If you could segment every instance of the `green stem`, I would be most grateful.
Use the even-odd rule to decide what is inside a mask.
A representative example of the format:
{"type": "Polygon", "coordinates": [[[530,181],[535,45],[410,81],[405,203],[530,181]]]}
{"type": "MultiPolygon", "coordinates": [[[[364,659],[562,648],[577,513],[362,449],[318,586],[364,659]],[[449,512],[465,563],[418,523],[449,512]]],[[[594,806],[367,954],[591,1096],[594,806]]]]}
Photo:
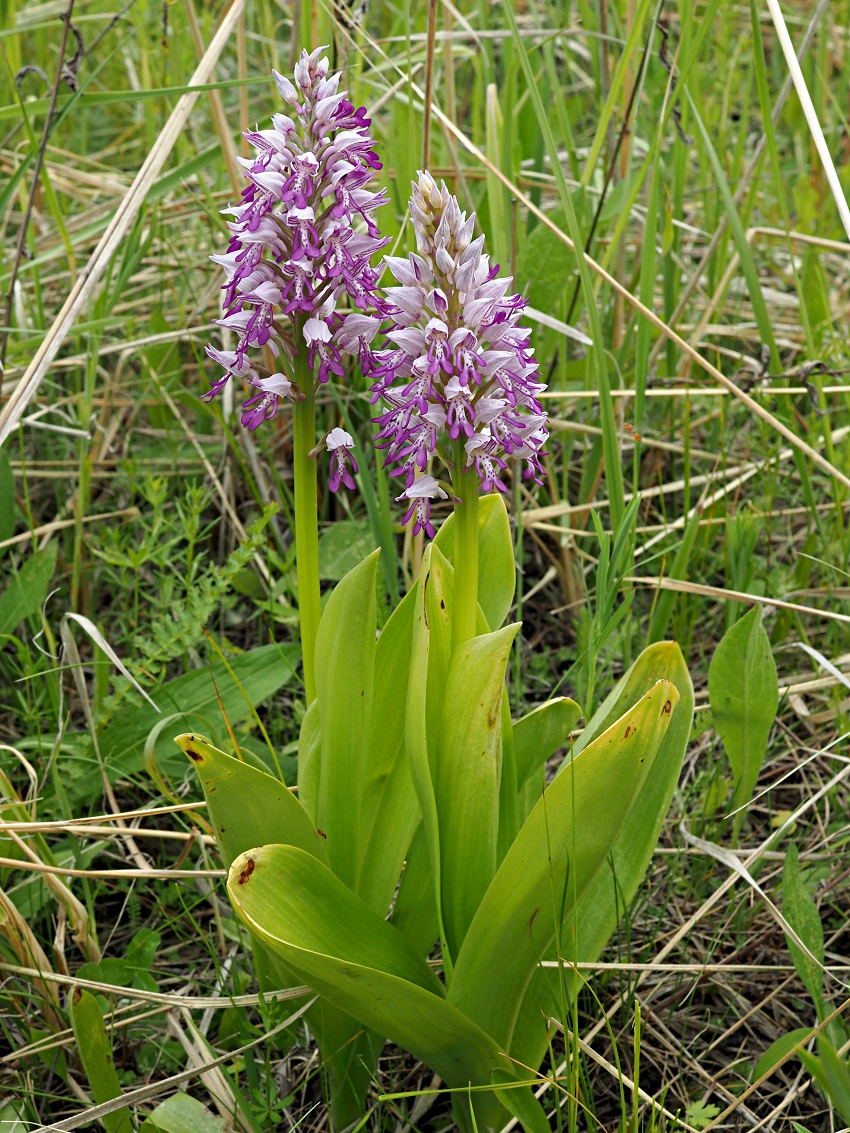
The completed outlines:
{"type": "Polygon", "coordinates": [[[295,340],[297,348],[295,363],[295,379],[304,395],[304,400],[296,401],[293,410],[293,443],[296,559],[298,585],[300,630],[305,693],[308,706],[315,698],[315,646],[321,612],[319,577],[317,500],[317,465],[310,453],[315,445],[315,403],[313,375],[308,361],[308,348],[302,333],[303,318],[294,319],[295,340]]]}
{"type": "Polygon", "coordinates": [[[474,470],[464,470],[463,465],[465,455],[461,441],[455,442],[453,484],[454,494],[459,502],[455,504],[454,587],[454,607],[452,613],[452,649],[456,650],[458,646],[477,635],[479,552],[478,543],[478,508],[479,482],[474,470]]]}

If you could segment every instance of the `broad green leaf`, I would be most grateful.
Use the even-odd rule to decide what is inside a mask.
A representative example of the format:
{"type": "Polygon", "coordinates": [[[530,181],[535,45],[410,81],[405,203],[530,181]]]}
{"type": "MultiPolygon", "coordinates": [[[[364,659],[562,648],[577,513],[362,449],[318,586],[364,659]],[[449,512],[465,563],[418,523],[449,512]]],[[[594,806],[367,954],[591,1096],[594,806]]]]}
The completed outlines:
{"type": "MultiPolygon", "coordinates": [[[[722,741],[732,768],[735,784],[732,809],[744,807],[750,800],[761,769],[778,705],[778,679],[768,636],[763,626],[761,606],[755,607],[730,627],[717,646],[709,667],[709,695],[714,725],[722,741]]],[[[735,816],[733,829],[736,842],[744,817],[743,809],[735,816]]]]}
{"type": "Polygon", "coordinates": [[[507,694],[501,697],[500,725],[501,769],[499,783],[498,816],[497,865],[501,863],[514,840],[518,831],[520,823],[517,777],[510,706],[507,694]]]}
{"type": "Polygon", "coordinates": [[[298,748],[298,769],[297,776],[299,800],[312,819],[316,821],[318,805],[319,781],[321,770],[321,736],[318,703],[315,699],[307,709],[303,718],[299,735],[298,748]]]}
{"type": "Polygon", "coordinates": [[[182,1091],[178,1091],[158,1105],[142,1123],[140,1127],[140,1133],[224,1133],[225,1120],[215,1115],[202,1103],[190,1095],[182,1091]]]}
{"type": "MultiPolygon", "coordinates": [[[[680,649],[674,642],[660,642],[645,649],[599,707],[586,727],[573,743],[573,757],[577,759],[588,745],[629,711],[661,680],[669,680],[679,692],[679,700],[646,778],[623,819],[607,860],[579,899],[575,916],[568,919],[563,938],[570,940],[575,925],[577,958],[589,962],[597,961],[634,896],[650,862],[680,774],[693,718],[694,696],[689,673],[680,649]]],[[[540,1025],[541,1013],[561,1009],[560,995],[553,999],[554,973],[536,972],[525,999],[511,1050],[517,1059],[537,1066],[545,1051],[545,1035],[540,1025]]],[[[575,988],[574,978],[568,974],[566,992],[571,995],[575,988]]],[[[569,756],[558,775],[569,775],[569,756]]]]}
{"type": "Polygon", "coordinates": [[[519,626],[518,622],[503,629],[465,642],[453,654],[448,670],[439,739],[438,765],[434,781],[439,830],[442,918],[446,935],[442,947],[456,958],[471,921],[496,872],[501,762],[501,717],[505,670],[509,652],[519,626]]]}
{"type": "Polygon", "coordinates": [[[377,641],[371,714],[366,739],[361,808],[361,862],[356,891],[371,908],[385,916],[388,910],[419,815],[419,806],[405,749],[405,719],[416,594],[412,589],[389,618],[377,641]]]}
{"type": "Polygon", "coordinates": [[[362,561],[376,550],[377,545],[374,538],[372,526],[368,520],[337,520],[322,532],[319,538],[319,578],[336,582],[358,566],[362,561]]]}
{"type": "MultiPolygon", "coordinates": [[[[426,548],[416,589],[411,658],[405,718],[405,743],[413,781],[421,812],[426,844],[428,848],[437,914],[441,921],[439,898],[441,882],[439,827],[435,790],[435,778],[438,755],[437,747],[442,711],[442,701],[451,652],[451,568],[434,542],[426,548]]],[[[445,935],[440,923],[441,938],[445,935]]]]}
{"type": "MultiPolygon", "coordinates": [[[[290,790],[277,779],[212,747],[202,737],[187,733],[175,741],[193,763],[201,779],[208,806],[208,813],[222,858],[228,866],[245,851],[258,843],[294,845],[326,865],[327,859],[324,843],[307,811],[290,790]]],[[[349,1119],[352,1111],[356,1115],[368,1085],[370,1048],[374,1037],[362,1034],[363,1028],[349,1016],[330,1005],[317,1003],[307,1011],[307,1021],[329,1068],[333,1085],[334,1105],[349,1119]]],[[[268,951],[260,941],[254,941],[254,959],[260,985],[265,990],[295,987],[308,982],[303,973],[289,968],[276,953],[268,951]]]]}
{"type": "Polygon", "coordinates": [[[15,574],[11,575],[0,598],[0,635],[13,633],[24,619],[39,613],[46,598],[56,565],[58,545],[54,541],[44,549],[33,553],[15,574]]]}
{"type": "Polygon", "coordinates": [[[352,888],[356,883],[360,860],[360,815],[365,742],[371,708],[375,654],[376,614],[376,591],[375,584],[378,556],[376,552],[345,576],[332,593],[322,614],[316,641],[316,683],[321,739],[321,768],[318,787],[317,824],[326,834],[328,858],[335,873],[352,888]]]}
{"type": "Polygon", "coordinates": [[[322,839],[304,807],[290,790],[279,780],[215,748],[203,737],[193,733],[176,736],[174,741],[192,763],[201,781],[208,808],[208,813],[222,858],[228,867],[238,855],[257,843],[295,845],[327,864],[328,859],[322,839]]]}
{"type": "MultiPolygon", "coordinates": [[[[232,903],[249,929],[296,969],[305,973],[315,991],[425,1062],[451,1086],[490,1085],[493,1071],[512,1069],[493,1039],[446,1001],[442,984],[400,931],[377,914],[316,859],[292,846],[263,846],[237,859],[229,871],[228,888],[232,903]]],[[[505,1105],[514,1110],[513,1089],[499,1094],[505,1105]]],[[[477,1112],[478,1095],[472,1094],[477,1112]]]]}
{"type": "Polygon", "coordinates": [[[552,784],[532,811],[496,875],[473,920],[457,960],[449,991],[450,1000],[501,1044],[508,1047],[529,981],[555,936],[565,906],[567,916],[606,863],[622,825],[647,776],[671,720],[680,694],[669,681],[660,681],[631,710],[589,745],[552,784]]]}
{"type": "Polygon", "coordinates": [[[754,1083],[764,1074],[777,1064],[786,1054],[800,1043],[805,1041],[812,1035],[812,1028],[803,1027],[795,1029],[781,1037],[770,1045],[755,1065],[751,1078],[754,1083]]]}
{"type": "MultiPolygon", "coordinates": [[[[480,497],[479,503],[479,559],[480,563],[478,601],[489,629],[495,630],[501,627],[513,602],[516,579],[516,571],[509,519],[503,497],[498,492],[480,497]]],[[[451,560],[454,552],[454,513],[448,517],[433,541],[445,557],[451,560]]]]}
{"type": "Polygon", "coordinates": [[[424,826],[420,818],[409,848],[391,918],[391,922],[407,937],[418,955],[425,957],[429,955],[439,934],[439,922],[436,906],[435,888],[424,826]]]}
{"type": "Polygon", "coordinates": [[[813,899],[803,881],[800,873],[798,847],[792,843],[788,847],[783,868],[782,911],[784,916],[815,959],[808,955],[786,935],[788,949],[797,972],[813,1000],[819,1019],[823,1018],[825,1013],[823,994],[824,935],[820,915],[813,899]]]}
{"type": "Polygon", "coordinates": [[[582,715],[582,709],[573,700],[566,698],[557,698],[540,705],[513,724],[514,749],[518,788],[522,788],[528,779],[541,768],[556,751],[568,743],[570,733],[577,725],[582,715]]]}
{"type": "Polygon", "coordinates": [[[831,1043],[820,1035],[818,1041],[819,1058],[805,1051],[800,1051],[799,1057],[806,1068],[838,1111],[844,1122],[850,1124],[850,1069],[846,1063],[840,1059],[831,1043]]]}
{"type": "MultiPolygon", "coordinates": [[[[80,988],[75,988],[69,997],[69,1008],[77,1052],[86,1074],[94,1101],[98,1105],[115,1099],[121,1096],[122,1091],[113,1059],[111,1044],[107,1036],[102,1011],[95,997],[90,993],[80,988]]],[[[129,1109],[123,1108],[104,1116],[102,1120],[108,1133],[134,1133],[129,1109]]]]}
{"type": "MultiPolygon", "coordinates": [[[[145,740],[161,718],[148,704],[135,707],[125,705],[120,714],[99,733],[99,746],[111,780],[135,774],[143,768],[145,740]]],[[[169,681],[150,694],[163,715],[184,713],[192,718],[193,727],[198,716],[207,721],[207,731],[225,740],[227,734],[209,668],[205,667],[169,681]]],[[[273,695],[294,676],[300,652],[299,646],[270,644],[241,654],[230,662],[233,671],[255,707],[273,695]]],[[[225,714],[232,725],[244,719],[250,710],[241,692],[218,661],[214,660],[211,666],[225,714]]],[[[170,735],[162,734],[153,748],[160,769],[177,766],[181,771],[185,764],[175,750],[170,735]]],[[[92,790],[100,783],[100,772],[96,768],[91,777],[92,790]]]]}

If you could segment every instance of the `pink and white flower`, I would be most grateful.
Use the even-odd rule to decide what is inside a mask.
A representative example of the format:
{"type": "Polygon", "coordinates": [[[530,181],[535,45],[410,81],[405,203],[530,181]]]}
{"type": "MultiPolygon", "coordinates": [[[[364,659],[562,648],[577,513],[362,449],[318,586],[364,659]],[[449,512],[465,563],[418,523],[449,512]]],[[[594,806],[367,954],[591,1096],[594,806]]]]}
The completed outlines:
{"type": "Polygon", "coordinates": [[[388,451],[384,462],[405,479],[406,488],[400,499],[412,501],[405,522],[416,514],[416,530],[434,531],[430,523],[430,501],[442,490],[432,475],[416,477],[436,454],[449,466],[456,457],[460,441],[465,465],[476,470],[483,492],[508,490],[501,475],[510,457],[525,461],[524,476],[540,482],[540,457],[548,440],[547,417],[537,397],[546,388],[540,381],[528,330],[519,323],[526,301],[507,293],[511,280],[500,276],[484,251],[484,236],[472,239],[475,216],[466,217],[444,184],[438,186],[428,172],[420,172],[409,204],[418,250],[406,258],[386,257],[385,263],[399,285],[385,290],[390,320],[384,348],[360,353],[373,380],[372,402],[383,401],[386,411],[375,419],[380,426],[376,444],[388,451]]]}
{"type": "MultiPolygon", "coordinates": [[[[319,384],[343,375],[341,351],[360,354],[365,367],[371,366],[370,333],[364,314],[344,314],[349,305],[385,316],[388,307],[377,291],[378,274],[371,261],[386,244],[371,216],[386,200],[385,192],[368,189],[374,171],[380,169],[364,108],[355,109],[340,86],[340,74],[328,75],[328,61],[321,47],[310,54],[303,50],[295,69],[294,81],[272,72],[288,113],[274,115],[271,128],[245,133],[256,153],[252,159],[241,159],[247,183],[239,204],[226,209],[231,238],[225,253],[210,257],[225,270],[225,311],[218,324],[235,333],[238,341],[231,352],[208,347],[207,354],[225,370],[202,397],[209,400],[222,390],[232,376],[240,378],[255,390],[244,404],[243,424],[251,430],[275,414],[281,401],[301,395],[290,374],[294,335],[287,334],[284,315],[303,329],[319,384]],[[271,376],[248,352],[267,346],[283,372],[271,376]]],[[[340,449],[330,487],[351,481],[344,449],[340,449]]]]}

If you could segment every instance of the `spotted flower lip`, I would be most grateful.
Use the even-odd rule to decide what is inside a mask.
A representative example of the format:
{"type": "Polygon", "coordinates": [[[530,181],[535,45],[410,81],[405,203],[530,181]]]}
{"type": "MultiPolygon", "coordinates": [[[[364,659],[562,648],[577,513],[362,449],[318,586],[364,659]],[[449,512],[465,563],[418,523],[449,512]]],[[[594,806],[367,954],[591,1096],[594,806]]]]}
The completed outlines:
{"type": "Polygon", "coordinates": [[[309,53],[302,50],[293,79],[272,72],[287,112],[273,114],[271,128],[249,130],[245,135],[255,152],[251,159],[240,159],[247,182],[239,203],[224,210],[231,236],[226,251],[211,257],[224,271],[224,313],[216,323],[236,336],[237,342],[231,351],[208,346],[207,355],[225,371],[202,396],[210,401],[235,376],[255,388],[244,405],[243,424],[251,430],[275,414],[281,401],[299,397],[297,385],[276,379],[285,378],[295,352],[295,334],[288,333],[286,323],[301,327],[309,352],[309,362],[319,384],[343,375],[342,352],[369,356],[370,335],[360,326],[367,310],[384,317],[387,306],[377,289],[378,273],[371,260],[386,245],[372,215],[387,200],[385,192],[367,188],[375,171],[381,169],[365,108],[355,108],[340,85],[341,74],[330,74],[324,47],[309,53]],[[266,347],[280,372],[273,375],[250,352],[266,347]]]}
{"type": "Polygon", "coordinates": [[[509,295],[510,277],[500,277],[484,250],[484,236],[473,239],[475,215],[466,216],[444,184],[438,185],[427,171],[420,171],[411,195],[410,212],[418,250],[405,258],[388,256],[384,262],[398,284],[384,291],[390,320],[383,349],[371,349],[373,328],[364,324],[357,330],[364,342],[360,357],[368,356],[368,371],[373,378],[372,403],[383,402],[376,444],[386,449],[385,463],[407,484],[402,498],[414,501],[404,522],[416,513],[416,529],[430,531],[430,489],[438,482],[429,475],[419,477],[435,454],[451,465],[460,446],[465,467],[475,469],[482,491],[508,491],[502,477],[509,457],[525,461],[524,477],[540,483],[540,459],[548,439],[547,417],[537,397],[546,388],[539,380],[528,328],[519,324],[525,302],[519,295],[509,295]]]}

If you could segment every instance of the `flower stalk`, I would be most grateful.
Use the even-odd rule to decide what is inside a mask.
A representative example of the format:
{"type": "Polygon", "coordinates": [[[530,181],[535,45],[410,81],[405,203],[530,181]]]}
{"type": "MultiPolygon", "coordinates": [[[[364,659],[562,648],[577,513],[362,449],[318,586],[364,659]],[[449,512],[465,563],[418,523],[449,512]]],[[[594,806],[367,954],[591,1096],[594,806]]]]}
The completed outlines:
{"type": "Polygon", "coordinates": [[[295,318],[294,323],[296,350],[294,365],[296,381],[304,396],[293,404],[293,459],[295,514],[296,564],[298,587],[299,621],[302,652],[302,661],[306,703],[310,704],[316,697],[315,670],[315,646],[321,612],[318,551],[317,480],[317,461],[311,454],[315,441],[315,395],[312,368],[309,361],[309,347],[303,336],[303,318],[295,318]]]}
{"type": "Polygon", "coordinates": [[[377,289],[378,273],[372,265],[373,256],[387,244],[371,216],[386,200],[386,194],[367,188],[380,166],[364,107],[355,108],[340,87],[341,74],[328,74],[329,63],[320,47],[309,54],[303,50],[291,79],[273,72],[287,112],[275,114],[270,128],[245,133],[255,157],[242,161],[247,182],[239,203],[226,209],[231,238],[225,253],[210,257],[225,270],[225,312],[218,324],[237,335],[233,351],[207,346],[207,355],[222,368],[203,398],[212,399],[233,379],[249,387],[241,420],[252,431],[273,417],[282,405],[292,402],[295,493],[295,530],[304,685],[308,704],[315,698],[314,654],[321,609],[318,571],[317,456],[326,449],[330,455],[329,489],[354,488],[353,438],[337,427],[316,445],[316,388],[344,374],[342,353],[362,353],[364,345],[358,330],[363,310],[386,311],[377,289]],[[272,371],[263,365],[261,350],[271,362],[272,371]]]}
{"type": "Polygon", "coordinates": [[[478,505],[479,483],[475,469],[463,467],[464,452],[462,442],[455,441],[455,464],[452,483],[454,496],[455,538],[453,562],[454,570],[454,598],[452,614],[452,651],[477,634],[479,556],[478,505]]]}

